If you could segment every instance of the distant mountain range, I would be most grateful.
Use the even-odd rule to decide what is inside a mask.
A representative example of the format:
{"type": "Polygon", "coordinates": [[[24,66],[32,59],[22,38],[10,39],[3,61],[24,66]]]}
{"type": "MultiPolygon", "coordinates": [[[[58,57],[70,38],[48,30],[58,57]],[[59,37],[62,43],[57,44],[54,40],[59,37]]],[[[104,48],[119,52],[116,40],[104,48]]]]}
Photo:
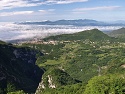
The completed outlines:
{"type": "Polygon", "coordinates": [[[34,22],[22,22],[18,24],[28,24],[43,25],[67,25],[82,26],[123,26],[121,25],[125,26],[125,21],[119,21],[111,22],[111,23],[99,21],[87,19],[80,19],[76,20],[62,20],[52,21],[48,21],[34,22]]]}

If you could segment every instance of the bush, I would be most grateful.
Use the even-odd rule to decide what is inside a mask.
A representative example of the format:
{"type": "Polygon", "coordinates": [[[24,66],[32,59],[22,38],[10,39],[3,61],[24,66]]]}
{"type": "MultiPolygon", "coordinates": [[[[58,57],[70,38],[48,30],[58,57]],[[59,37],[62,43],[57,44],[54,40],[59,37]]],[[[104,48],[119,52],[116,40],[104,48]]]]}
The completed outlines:
{"type": "Polygon", "coordinates": [[[93,78],[89,81],[87,85],[84,93],[82,94],[125,94],[125,89],[124,91],[125,85],[125,83],[124,78],[118,75],[108,75],[104,76],[97,76],[93,78]]]}

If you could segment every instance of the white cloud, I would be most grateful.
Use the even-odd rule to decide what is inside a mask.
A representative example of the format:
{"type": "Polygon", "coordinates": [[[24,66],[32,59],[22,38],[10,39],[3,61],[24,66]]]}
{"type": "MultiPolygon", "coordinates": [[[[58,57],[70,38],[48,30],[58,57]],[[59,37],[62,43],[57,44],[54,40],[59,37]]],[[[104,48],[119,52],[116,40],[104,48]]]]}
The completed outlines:
{"type": "Polygon", "coordinates": [[[38,11],[37,15],[39,12],[39,15],[44,15],[49,13],[48,10],[38,10],[38,11]]]}
{"type": "Polygon", "coordinates": [[[0,10],[6,9],[10,9],[20,7],[27,7],[38,6],[44,4],[65,4],[77,2],[85,2],[89,0],[41,0],[43,1],[39,0],[0,0],[0,10]]]}
{"type": "Polygon", "coordinates": [[[47,0],[46,3],[49,4],[66,4],[78,2],[87,2],[89,0],[47,0]]]}
{"type": "Polygon", "coordinates": [[[52,13],[56,10],[54,9],[47,9],[49,10],[45,10],[31,11],[20,11],[6,12],[2,12],[1,11],[0,16],[8,16],[21,15],[26,15],[28,14],[35,15],[33,14],[38,15],[43,15],[52,13]]]}
{"type": "Polygon", "coordinates": [[[52,12],[56,10],[54,9],[50,9],[46,10],[37,10],[40,12],[52,12]]]}
{"type": "Polygon", "coordinates": [[[120,8],[120,6],[104,6],[100,7],[96,7],[86,8],[78,8],[73,10],[74,14],[76,11],[76,13],[81,12],[91,11],[98,10],[114,10],[120,8]]]}
{"type": "Polygon", "coordinates": [[[45,10],[37,10],[40,12],[48,12],[45,10]]]}
{"type": "Polygon", "coordinates": [[[78,14],[85,14],[87,12],[78,11],[74,11],[71,13],[78,14]]]}
{"type": "Polygon", "coordinates": [[[41,0],[29,0],[31,1],[27,0],[0,0],[0,10],[7,9],[9,9],[19,7],[26,7],[37,6],[42,4],[44,3],[39,1],[41,0]]]}
{"type": "Polygon", "coordinates": [[[56,10],[54,9],[49,9],[47,10],[37,10],[40,12],[44,15],[45,14],[49,14],[54,12],[56,10]]]}
{"type": "Polygon", "coordinates": [[[55,11],[55,9],[48,9],[49,12],[51,12],[55,11]]]}
{"type": "Polygon", "coordinates": [[[16,12],[4,12],[0,13],[0,16],[9,16],[18,15],[22,15],[31,14],[35,11],[18,11],[16,12]]]}

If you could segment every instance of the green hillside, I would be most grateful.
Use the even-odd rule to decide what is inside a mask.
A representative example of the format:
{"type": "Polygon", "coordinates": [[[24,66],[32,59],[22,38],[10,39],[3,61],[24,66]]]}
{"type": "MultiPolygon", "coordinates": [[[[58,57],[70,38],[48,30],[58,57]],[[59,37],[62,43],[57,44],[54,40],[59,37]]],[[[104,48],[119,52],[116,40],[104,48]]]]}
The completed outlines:
{"type": "Polygon", "coordinates": [[[65,34],[56,36],[52,36],[44,39],[35,43],[33,42],[26,43],[20,44],[21,46],[16,47],[9,44],[4,43],[0,44],[0,61],[2,73],[1,71],[2,78],[1,76],[0,82],[1,92],[12,92],[9,94],[24,94],[24,92],[32,93],[36,91],[36,94],[111,94],[109,93],[116,94],[125,94],[125,84],[124,80],[125,76],[125,42],[115,38],[110,37],[97,29],[88,30],[72,34],[65,34]]]}
{"type": "MultiPolygon", "coordinates": [[[[47,89],[45,86],[44,91],[42,89],[41,94],[42,94],[43,91],[45,93],[43,94],[83,94],[83,93],[88,91],[86,91],[87,87],[86,86],[89,80],[96,76],[97,76],[101,77],[99,79],[104,76],[108,77],[108,75],[120,75],[124,76],[125,68],[124,69],[125,61],[125,53],[125,43],[123,42],[118,41],[118,39],[113,38],[96,29],[92,29],[94,30],[90,30],[72,34],[65,34],[56,36],[52,36],[44,39],[44,42],[34,44],[34,43],[23,44],[23,46],[27,46],[43,52],[45,56],[38,57],[37,61],[36,62],[39,66],[45,70],[45,74],[53,67],[62,69],[74,79],[77,79],[78,81],[82,81],[82,83],[78,83],[76,84],[72,83],[72,85],[68,85],[68,84],[64,86],[63,85],[56,87],[56,89],[51,88],[47,89]]],[[[38,88],[42,88],[43,84],[41,84],[38,88]]],[[[42,80],[47,77],[42,76],[42,80]]],[[[108,93],[99,93],[102,94],[110,94],[108,93]]],[[[59,85],[59,82],[55,83],[59,85]]],[[[120,92],[124,92],[124,89],[123,90],[120,92]]],[[[45,82],[48,83],[48,80],[45,82]]],[[[112,82],[110,83],[108,84],[112,84],[112,82]]],[[[118,93],[114,93],[112,94],[116,94],[118,93]]],[[[117,79],[122,79],[120,78],[119,78],[117,79]]],[[[105,92],[110,92],[108,91],[107,91],[105,92]]],[[[97,94],[95,93],[94,93],[92,94],[97,94]]],[[[123,87],[124,88],[124,84],[123,87]]]]}
{"type": "Polygon", "coordinates": [[[117,30],[115,30],[113,31],[108,34],[110,36],[119,38],[123,38],[124,40],[125,36],[125,28],[121,28],[117,30]]]}
{"type": "Polygon", "coordinates": [[[94,30],[88,30],[76,33],[72,34],[66,34],[54,36],[50,36],[50,37],[44,39],[45,41],[48,40],[52,40],[63,41],[67,41],[80,40],[84,40],[88,39],[92,41],[96,41],[105,40],[112,39],[110,37],[97,29],[92,29],[94,30]]]}

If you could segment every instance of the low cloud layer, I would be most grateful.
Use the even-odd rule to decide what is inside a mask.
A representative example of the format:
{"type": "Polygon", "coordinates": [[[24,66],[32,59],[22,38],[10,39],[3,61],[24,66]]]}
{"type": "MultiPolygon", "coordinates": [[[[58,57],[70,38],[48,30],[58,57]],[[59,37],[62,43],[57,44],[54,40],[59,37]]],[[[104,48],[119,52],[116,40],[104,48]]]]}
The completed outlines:
{"type": "Polygon", "coordinates": [[[80,27],[67,25],[51,25],[53,26],[48,25],[42,26],[44,25],[21,25],[10,23],[0,23],[0,40],[6,41],[15,40],[23,40],[31,38],[31,39],[34,38],[45,38],[45,37],[53,35],[66,34],[78,32],[86,30],[88,30],[96,28],[100,30],[105,31],[115,30],[121,28],[121,26],[84,26],[80,27]]]}

